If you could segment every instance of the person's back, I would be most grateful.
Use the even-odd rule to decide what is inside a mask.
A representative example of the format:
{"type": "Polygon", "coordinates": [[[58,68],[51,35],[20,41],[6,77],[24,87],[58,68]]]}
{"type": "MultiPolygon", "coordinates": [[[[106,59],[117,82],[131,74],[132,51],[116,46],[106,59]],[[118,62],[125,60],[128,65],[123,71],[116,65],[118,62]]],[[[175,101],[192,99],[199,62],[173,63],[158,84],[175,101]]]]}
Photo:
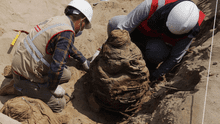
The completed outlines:
{"type": "Polygon", "coordinates": [[[12,62],[12,68],[14,72],[21,75],[24,77],[29,80],[34,82],[43,83],[47,82],[45,75],[48,75],[48,72],[50,68],[50,64],[52,61],[52,55],[48,53],[46,49],[47,49],[48,44],[50,41],[52,39],[58,34],[65,31],[70,31],[74,33],[74,31],[71,25],[70,19],[67,16],[63,15],[64,16],[59,16],[53,17],[37,25],[32,29],[31,30],[29,34],[19,45],[19,49],[17,49],[14,55],[12,62]]]}

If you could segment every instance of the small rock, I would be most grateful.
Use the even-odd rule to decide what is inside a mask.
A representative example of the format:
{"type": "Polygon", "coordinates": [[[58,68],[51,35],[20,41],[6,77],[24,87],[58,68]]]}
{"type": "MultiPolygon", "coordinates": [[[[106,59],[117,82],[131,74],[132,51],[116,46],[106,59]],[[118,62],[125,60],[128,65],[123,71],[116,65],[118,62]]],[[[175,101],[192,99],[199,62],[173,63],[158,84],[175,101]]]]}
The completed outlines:
{"type": "Polygon", "coordinates": [[[99,3],[93,3],[93,6],[95,6],[99,3]]]}
{"type": "Polygon", "coordinates": [[[12,72],[12,68],[11,65],[7,65],[4,69],[3,76],[5,76],[7,78],[13,78],[12,72]]]}
{"type": "Polygon", "coordinates": [[[217,65],[217,62],[213,62],[213,65],[217,65]]]}
{"type": "Polygon", "coordinates": [[[4,33],[6,31],[2,28],[0,28],[0,35],[1,37],[4,33]]]}
{"type": "Polygon", "coordinates": [[[214,74],[210,72],[209,75],[209,76],[213,76],[214,74]]]}

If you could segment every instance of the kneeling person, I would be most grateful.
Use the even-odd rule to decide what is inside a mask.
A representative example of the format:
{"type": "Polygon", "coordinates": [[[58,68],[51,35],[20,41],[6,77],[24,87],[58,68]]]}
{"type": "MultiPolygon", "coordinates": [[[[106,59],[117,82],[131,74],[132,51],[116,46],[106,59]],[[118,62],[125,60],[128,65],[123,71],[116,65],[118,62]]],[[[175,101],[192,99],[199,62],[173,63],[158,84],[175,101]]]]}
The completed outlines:
{"type": "MultiPolygon", "coordinates": [[[[84,28],[88,29],[92,26],[90,24],[93,13],[92,7],[87,1],[81,0],[72,0],[68,5],[65,10],[65,15],[53,17],[41,23],[31,30],[29,34],[19,45],[17,49],[13,58],[12,64],[14,87],[17,95],[23,95],[31,97],[40,99],[46,103],[54,112],[61,112],[66,104],[65,97],[64,99],[65,90],[58,84],[64,83],[69,81],[71,76],[71,72],[67,68],[65,64],[69,55],[76,59],[83,64],[84,69],[89,69],[89,62],[73,45],[75,36],[81,33],[84,28]]],[[[7,95],[4,93],[0,95],[7,95]]]]}

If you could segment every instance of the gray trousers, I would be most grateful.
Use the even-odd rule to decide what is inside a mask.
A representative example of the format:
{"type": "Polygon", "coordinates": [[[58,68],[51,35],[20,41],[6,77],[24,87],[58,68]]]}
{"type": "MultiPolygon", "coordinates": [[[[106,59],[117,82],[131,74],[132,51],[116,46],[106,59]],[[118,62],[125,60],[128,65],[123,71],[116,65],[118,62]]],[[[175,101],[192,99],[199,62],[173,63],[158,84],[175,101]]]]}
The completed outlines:
{"type": "MultiPolygon", "coordinates": [[[[159,64],[159,63],[164,61],[169,55],[171,51],[171,47],[166,44],[163,40],[156,38],[151,38],[141,35],[141,33],[137,32],[134,31],[137,31],[138,30],[134,30],[130,35],[132,40],[140,49],[141,50],[145,60],[150,63],[155,65],[155,66],[159,64]],[[137,33],[136,34],[132,34],[133,32],[137,33]]],[[[119,15],[121,16],[116,16],[109,20],[107,31],[108,33],[108,36],[112,30],[117,29],[117,26],[121,20],[126,16],[124,15],[119,15]]]]}
{"type": "MultiPolygon", "coordinates": [[[[60,98],[57,98],[51,93],[47,87],[46,83],[44,84],[43,84],[32,82],[29,80],[24,80],[20,79],[20,76],[14,73],[13,72],[14,86],[16,90],[17,90],[19,94],[16,95],[20,95],[27,96],[29,97],[39,99],[46,103],[52,110],[53,112],[57,112],[57,113],[62,111],[66,105],[66,101],[64,97],[60,98]]],[[[61,78],[60,82],[64,83],[69,81],[71,77],[71,73],[68,69],[64,68],[63,74],[61,78]]]]}

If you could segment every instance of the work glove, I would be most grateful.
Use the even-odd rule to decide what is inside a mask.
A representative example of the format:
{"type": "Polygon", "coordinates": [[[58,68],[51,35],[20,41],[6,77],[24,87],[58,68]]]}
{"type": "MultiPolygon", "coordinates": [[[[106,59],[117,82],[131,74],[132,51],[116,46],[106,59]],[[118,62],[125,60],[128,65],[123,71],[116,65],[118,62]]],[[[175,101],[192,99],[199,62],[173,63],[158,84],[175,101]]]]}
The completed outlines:
{"type": "Polygon", "coordinates": [[[153,76],[150,76],[150,81],[153,82],[157,80],[157,77],[153,76]]]}
{"type": "Polygon", "coordinates": [[[163,78],[158,74],[157,73],[155,70],[150,76],[150,86],[152,87],[156,84],[163,80],[163,78]]]}
{"type": "Polygon", "coordinates": [[[59,84],[55,90],[50,90],[51,93],[56,97],[60,98],[64,96],[65,95],[65,91],[59,84]]]}
{"type": "Polygon", "coordinates": [[[150,77],[150,87],[152,87],[157,83],[158,83],[157,77],[151,76],[150,77]]]}
{"type": "Polygon", "coordinates": [[[89,70],[90,65],[90,61],[87,60],[82,64],[84,69],[87,71],[89,70]]]}

